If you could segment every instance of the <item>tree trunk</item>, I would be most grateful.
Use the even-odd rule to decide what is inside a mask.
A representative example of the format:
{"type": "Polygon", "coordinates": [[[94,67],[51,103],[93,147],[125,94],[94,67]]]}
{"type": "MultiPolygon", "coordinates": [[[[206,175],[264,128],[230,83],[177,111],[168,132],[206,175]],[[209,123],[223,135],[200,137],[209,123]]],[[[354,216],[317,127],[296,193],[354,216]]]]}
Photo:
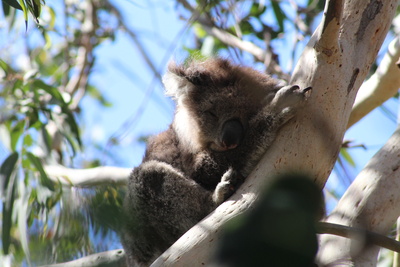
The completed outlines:
{"type": "Polygon", "coordinates": [[[259,193],[274,175],[291,170],[309,174],[318,185],[323,187],[335,163],[347,125],[349,116],[357,91],[368,72],[386,35],[395,12],[398,0],[378,1],[352,0],[342,1],[327,1],[323,21],[314,34],[302,55],[293,74],[291,84],[296,84],[302,87],[312,86],[313,92],[306,106],[293,121],[284,127],[274,144],[267,152],[259,164],[238,191],[227,201],[220,206],[211,214],[190,230],[154,262],[152,266],[202,266],[208,263],[212,252],[218,239],[218,231],[225,222],[247,209],[256,199],[259,193]]]}

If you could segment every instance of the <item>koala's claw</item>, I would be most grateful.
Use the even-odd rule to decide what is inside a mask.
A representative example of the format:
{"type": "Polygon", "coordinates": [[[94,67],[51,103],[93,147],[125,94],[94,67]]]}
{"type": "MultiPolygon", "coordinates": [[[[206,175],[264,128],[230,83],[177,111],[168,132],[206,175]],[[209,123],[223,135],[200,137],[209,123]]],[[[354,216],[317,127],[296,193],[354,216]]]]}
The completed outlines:
{"type": "Polygon", "coordinates": [[[276,111],[282,110],[286,114],[291,114],[297,108],[303,105],[305,101],[309,96],[312,89],[312,87],[307,87],[302,89],[297,85],[290,85],[281,88],[276,94],[271,104],[276,111]]]}

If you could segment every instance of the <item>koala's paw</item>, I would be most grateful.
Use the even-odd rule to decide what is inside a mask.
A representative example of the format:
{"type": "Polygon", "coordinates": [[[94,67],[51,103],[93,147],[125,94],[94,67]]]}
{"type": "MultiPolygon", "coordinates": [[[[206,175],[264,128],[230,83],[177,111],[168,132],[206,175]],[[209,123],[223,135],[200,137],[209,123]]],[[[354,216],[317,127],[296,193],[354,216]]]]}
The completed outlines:
{"type": "Polygon", "coordinates": [[[289,114],[304,104],[304,103],[310,95],[312,87],[301,88],[297,85],[290,85],[280,88],[271,103],[274,108],[277,112],[280,112],[289,114]]]}
{"type": "Polygon", "coordinates": [[[244,177],[238,172],[230,168],[222,177],[221,180],[216,187],[213,194],[213,201],[218,205],[225,201],[228,198],[234,193],[239,185],[244,182],[244,177]]]}

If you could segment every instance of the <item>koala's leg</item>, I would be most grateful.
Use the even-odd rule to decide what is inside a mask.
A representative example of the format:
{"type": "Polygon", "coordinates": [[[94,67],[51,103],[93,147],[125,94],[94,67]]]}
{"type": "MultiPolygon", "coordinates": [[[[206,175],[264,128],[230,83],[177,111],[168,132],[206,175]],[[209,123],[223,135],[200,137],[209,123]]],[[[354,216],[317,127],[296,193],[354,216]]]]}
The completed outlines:
{"type": "Polygon", "coordinates": [[[206,190],[194,181],[186,178],[178,171],[170,165],[163,162],[152,160],[142,164],[134,170],[129,179],[127,196],[125,200],[126,226],[122,236],[123,242],[128,258],[128,264],[132,265],[140,263],[144,265],[148,265],[170,246],[184,233],[203,218],[216,207],[212,199],[212,192],[206,190]]]}
{"type": "Polygon", "coordinates": [[[238,172],[230,168],[222,177],[220,182],[217,185],[214,191],[212,196],[213,200],[216,204],[217,205],[219,205],[232,195],[244,180],[244,177],[238,172]]]}

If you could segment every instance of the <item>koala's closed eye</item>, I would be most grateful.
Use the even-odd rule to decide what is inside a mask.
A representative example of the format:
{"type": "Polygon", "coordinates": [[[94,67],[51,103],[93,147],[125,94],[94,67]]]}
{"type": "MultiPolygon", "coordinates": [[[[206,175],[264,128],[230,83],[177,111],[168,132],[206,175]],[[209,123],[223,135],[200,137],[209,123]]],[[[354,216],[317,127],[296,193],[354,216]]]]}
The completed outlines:
{"type": "Polygon", "coordinates": [[[219,118],[218,117],[216,114],[216,112],[212,110],[207,110],[203,113],[205,113],[205,115],[209,116],[215,119],[219,118]]]}

